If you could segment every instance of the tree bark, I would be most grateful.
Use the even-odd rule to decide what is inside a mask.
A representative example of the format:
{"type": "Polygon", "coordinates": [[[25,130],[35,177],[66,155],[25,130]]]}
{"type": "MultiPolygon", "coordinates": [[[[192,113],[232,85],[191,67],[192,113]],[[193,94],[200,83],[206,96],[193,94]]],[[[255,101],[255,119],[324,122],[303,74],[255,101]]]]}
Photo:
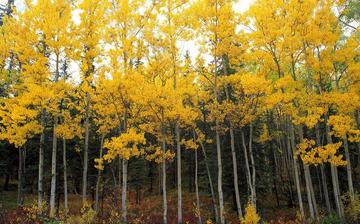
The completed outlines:
{"type": "Polygon", "coordinates": [[[24,201],[23,191],[24,173],[24,166],[23,168],[24,162],[23,163],[24,157],[24,149],[23,147],[18,149],[19,153],[18,171],[18,181],[17,198],[17,204],[18,206],[22,206],[24,201]]]}
{"type": "Polygon", "coordinates": [[[177,186],[178,202],[178,206],[177,210],[178,214],[178,224],[182,224],[183,220],[182,219],[182,179],[181,174],[182,170],[181,165],[181,155],[180,136],[180,132],[179,127],[176,123],[175,128],[176,141],[177,155],[177,186]]]}
{"type": "MultiPolygon", "coordinates": [[[[162,173],[162,186],[163,204],[163,223],[166,224],[167,224],[168,220],[167,219],[168,208],[167,203],[167,199],[166,180],[166,160],[165,157],[162,163],[161,169],[162,173]]],[[[164,154],[166,151],[166,143],[165,134],[164,117],[164,113],[162,110],[162,116],[161,114],[162,121],[161,126],[162,150],[164,154]]]]}
{"type": "Polygon", "coordinates": [[[309,167],[308,173],[309,179],[310,191],[312,199],[313,207],[314,209],[315,217],[318,217],[319,215],[317,204],[316,198],[313,185],[311,174],[310,168],[309,167]]]}
{"type": "Polygon", "coordinates": [[[53,218],[55,215],[55,203],[56,183],[56,175],[57,155],[57,142],[56,129],[58,121],[58,117],[56,116],[55,115],[54,120],[53,134],[52,153],[51,173],[51,181],[50,200],[50,218],[53,218]]]}
{"type": "Polygon", "coordinates": [[[309,169],[308,165],[305,164],[303,165],[304,169],[305,178],[306,188],[307,195],[309,210],[310,216],[312,220],[315,218],[315,214],[314,210],[313,205],[311,194],[310,183],[309,178],[309,169]]]}
{"type": "Polygon", "coordinates": [[[344,143],[345,155],[347,163],[346,166],[347,174],[348,186],[351,200],[353,201],[355,196],[353,184],[352,177],[351,162],[349,153],[348,140],[346,135],[343,139],[344,143]]]}
{"type": "MultiPolygon", "coordinates": [[[[55,215],[56,210],[55,212],[56,184],[56,175],[57,155],[57,140],[56,129],[58,122],[58,118],[56,114],[54,117],[53,135],[52,150],[52,155],[51,174],[51,181],[50,200],[50,218],[53,218],[55,215]]],[[[56,68],[55,75],[55,83],[58,81],[59,77],[59,54],[56,54],[56,60],[55,64],[56,68]]]]}
{"type": "Polygon", "coordinates": [[[302,217],[305,217],[304,209],[303,204],[301,192],[300,182],[299,173],[299,169],[297,161],[297,159],[295,156],[295,137],[293,124],[289,120],[290,141],[290,145],[289,146],[291,147],[293,156],[294,171],[295,181],[297,191],[298,199],[300,210],[302,217]]]}
{"type": "Polygon", "coordinates": [[[253,190],[251,174],[248,155],[248,150],[247,148],[245,139],[243,130],[241,130],[242,146],[243,144],[244,156],[245,160],[246,174],[247,179],[248,187],[250,190],[250,199],[253,204],[252,198],[253,196],[253,190]]]}
{"type": "Polygon", "coordinates": [[[125,223],[127,223],[127,188],[127,180],[128,160],[124,159],[123,159],[122,166],[122,175],[123,179],[122,184],[122,221],[125,223]]]}
{"type": "Polygon", "coordinates": [[[198,153],[196,148],[195,153],[195,187],[196,199],[196,203],[198,214],[198,223],[201,224],[202,224],[201,211],[199,195],[198,178],[198,153]]]}
{"type": "MultiPolygon", "coordinates": [[[[231,121],[229,121],[229,122],[230,142],[233,168],[233,180],[236,205],[237,210],[238,218],[241,219],[243,215],[242,214],[240,198],[238,183],[238,172],[237,161],[235,145],[234,135],[234,131],[233,126],[231,121]]],[[[223,63],[223,68],[225,77],[226,76],[228,75],[228,70],[229,64],[226,56],[224,56],[222,61],[223,63]]],[[[226,98],[229,102],[231,100],[228,86],[225,87],[226,98]]]]}
{"type": "MultiPolygon", "coordinates": [[[[331,212],[331,208],[328,191],[327,183],[327,179],[325,174],[324,165],[322,164],[320,164],[320,170],[321,174],[322,186],[324,194],[325,202],[328,214],[329,213],[331,212]]],[[[319,125],[317,123],[315,127],[316,141],[318,147],[320,147],[321,146],[320,135],[319,125]]]]}
{"type": "MultiPolygon", "coordinates": [[[[41,132],[40,139],[39,153],[38,180],[38,207],[41,208],[42,208],[43,202],[43,175],[44,157],[44,150],[45,132],[45,111],[43,108],[41,111],[41,116],[40,120],[43,131],[41,132]]],[[[42,212],[41,210],[40,213],[42,212]]]]}
{"type": "MultiPolygon", "coordinates": [[[[122,219],[124,223],[127,223],[127,184],[128,166],[128,160],[124,159],[123,158],[122,165],[122,204],[122,219]]],[[[127,130],[127,109],[125,109],[124,118],[124,132],[128,131],[127,130]]]]}
{"type": "Polygon", "coordinates": [[[250,126],[249,143],[249,151],[251,164],[252,172],[252,201],[255,208],[256,208],[256,171],[254,158],[253,153],[252,140],[253,142],[253,127],[251,123],[250,122],[250,126]]]}
{"type": "Polygon", "coordinates": [[[64,187],[64,203],[65,215],[66,217],[69,209],[68,206],[68,190],[67,173],[67,155],[66,148],[66,139],[63,138],[63,169],[64,187]]]}
{"type": "Polygon", "coordinates": [[[86,99],[85,116],[85,132],[84,147],[83,162],[83,166],[82,185],[82,199],[83,207],[87,199],[87,183],[88,163],[88,151],[89,131],[89,119],[90,99],[90,95],[87,91],[86,95],[86,99]]]}
{"type": "Polygon", "coordinates": [[[208,179],[209,183],[210,191],[211,193],[213,206],[214,214],[216,222],[217,224],[219,221],[219,217],[217,205],[215,191],[213,185],[212,177],[211,176],[210,169],[208,164],[208,160],[205,148],[203,143],[200,140],[200,144],[204,157],[207,174],[208,179]]]}
{"type": "MultiPolygon", "coordinates": [[[[308,201],[309,209],[309,211],[311,219],[314,219],[317,214],[317,208],[315,198],[314,198],[312,193],[313,189],[309,167],[307,164],[303,163],[304,174],[305,176],[306,189],[308,201]]],[[[299,125],[298,127],[300,143],[304,142],[303,141],[303,129],[302,125],[299,125]]]]}
{"type": "MultiPolygon", "coordinates": [[[[99,212],[99,193],[101,180],[102,174],[102,170],[99,169],[98,172],[96,185],[95,196],[95,208],[96,212],[99,212]]],[[[103,144],[105,136],[106,135],[102,134],[100,144],[100,153],[99,158],[102,158],[103,156],[103,144]]]]}
{"type": "Polygon", "coordinates": [[[238,170],[236,153],[234,135],[234,133],[232,125],[230,123],[230,133],[231,145],[231,149],[233,168],[233,181],[235,193],[236,204],[237,208],[238,217],[240,220],[243,216],[241,208],[240,196],[238,184],[238,170]]]}
{"type": "MultiPolygon", "coordinates": [[[[331,165],[331,173],[333,188],[334,197],[337,211],[338,216],[339,216],[342,220],[344,216],[342,202],[341,202],[339,185],[338,184],[338,180],[337,167],[332,164],[331,165]]],[[[332,144],[333,143],[332,138],[330,134],[330,129],[327,123],[328,117],[327,113],[324,117],[325,123],[325,129],[327,141],[328,144],[332,144]]]]}
{"type": "MultiPolygon", "coordinates": [[[[163,203],[163,220],[164,224],[167,224],[167,200],[166,183],[166,161],[164,160],[162,164],[162,185],[163,203]]],[[[163,148],[165,148],[166,147],[165,140],[163,140],[163,148]]]]}
{"type": "Polygon", "coordinates": [[[220,142],[219,129],[218,131],[219,125],[217,119],[216,122],[216,140],[217,158],[218,176],[218,189],[219,203],[219,207],[220,215],[219,213],[220,218],[220,222],[221,224],[225,224],[224,209],[223,195],[222,184],[222,166],[221,149],[220,142]]]}

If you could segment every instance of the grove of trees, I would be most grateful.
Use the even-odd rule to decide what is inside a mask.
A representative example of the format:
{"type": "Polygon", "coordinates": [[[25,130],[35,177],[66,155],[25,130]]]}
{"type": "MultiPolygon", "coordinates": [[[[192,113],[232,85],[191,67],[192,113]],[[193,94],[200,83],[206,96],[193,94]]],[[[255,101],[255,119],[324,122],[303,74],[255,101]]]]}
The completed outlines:
{"type": "Polygon", "coordinates": [[[11,190],[11,183],[17,183],[17,205],[25,209],[27,197],[36,196],[36,217],[65,221],[77,212],[69,198],[78,195],[77,205],[94,212],[97,217],[118,209],[117,223],[236,223],[258,223],[259,216],[277,218],[270,215],[285,210],[306,224],[331,214],[341,223],[357,223],[360,219],[360,121],[360,3],[356,0],[255,0],[245,12],[236,12],[234,5],[243,3],[229,0],[48,0],[24,1],[21,8],[16,8],[14,0],[9,0],[1,6],[0,47],[0,176],[4,183],[1,195],[11,190]],[[141,214],[152,219],[142,222],[132,204],[143,204],[147,197],[157,204],[161,214],[141,214]],[[111,198],[112,209],[104,210],[104,199],[111,198]]]}

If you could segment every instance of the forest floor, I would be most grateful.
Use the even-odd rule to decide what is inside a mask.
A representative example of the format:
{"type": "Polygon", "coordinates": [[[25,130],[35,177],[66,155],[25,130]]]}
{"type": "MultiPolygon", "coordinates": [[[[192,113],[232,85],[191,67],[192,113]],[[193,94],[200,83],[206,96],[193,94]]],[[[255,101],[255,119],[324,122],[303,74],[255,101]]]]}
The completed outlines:
{"type": "MultiPolygon", "coordinates": [[[[33,221],[27,223],[48,223],[46,222],[36,222],[36,218],[30,217],[34,215],[32,210],[36,204],[36,193],[32,194],[25,194],[24,208],[18,208],[16,203],[17,199],[17,192],[13,185],[9,191],[0,191],[0,224],[4,223],[23,223],[29,219],[33,221]],[[23,220],[21,222],[9,220],[23,220]]],[[[135,192],[129,192],[128,213],[130,223],[162,223],[162,197],[158,195],[147,196],[138,201],[135,192]]],[[[121,206],[120,192],[117,192],[119,196],[115,197],[115,192],[101,201],[100,208],[100,212],[94,223],[112,223],[111,220],[119,220],[121,212],[120,204],[121,206]]],[[[266,208],[262,208],[259,212],[263,219],[271,223],[297,223],[291,221],[296,219],[296,209],[285,206],[278,207],[268,206],[266,208]]],[[[187,193],[184,199],[183,204],[184,223],[197,223],[198,219],[196,215],[195,202],[195,196],[191,193],[187,193]]],[[[70,194],[69,197],[69,216],[74,217],[90,216],[88,209],[82,209],[81,200],[81,195],[70,194]]],[[[168,216],[169,224],[176,223],[177,217],[177,201],[176,192],[169,192],[168,199],[168,216]]],[[[212,217],[211,198],[205,195],[201,197],[201,211],[203,224],[212,217]]],[[[226,214],[228,223],[239,223],[231,203],[225,204],[228,209],[226,214]]],[[[60,198],[60,204],[57,215],[60,219],[64,216],[63,209],[62,198],[60,198]]]]}
{"type": "MultiPolygon", "coordinates": [[[[37,222],[42,219],[38,217],[33,217],[36,209],[37,196],[36,191],[34,193],[26,192],[24,200],[24,206],[21,208],[17,207],[17,186],[15,182],[11,182],[7,190],[0,189],[0,224],[21,223],[55,223],[53,222],[37,222]]],[[[144,196],[134,192],[130,191],[128,195],[128,215],[130,223],[162,223],[162,197],[158,194],[144,196]]],[[[280,224],[296,224],[296,208],[290,208],[285,205],[285,201],[280,201],[279,207],[274,196],[270,195],[262,201],[258,207],[258,211],[260,216],[269,223],[280,224]]],[[[113,223],[112,220],[119,220],[121,215],[121,197],[120,188],[106,193],[100,203],[100,208],[99,215],[94,218],[94,223],[113,223]]],[[[184,223],[198,223],[195,204],[196,202],[195,193],[184,192],[183,205],[183,215],[184,223]]],[[[87,209],[82,208],[81,194],[69,194],[69,211],[68,215],[71,217],[82,217],[91,216],[91,205],[87,209]]],[[[169,224],[176,223],[177,217],[177,196],[176,191],[169,191],[168,196],[168,216],[169,224]]],[[[203,224],[212,217],[211,197],[207,195],[200,195],[201,207],[201,213],[203,224]]],[[[226,217],[229,223],[239,223],[230,197],[225,205],[227,209],[226,217]]],[[[61,194],[57,203],[61,206],[58,206],[57,216],[62,220],[64,216],[63,199],[61,194]]]]}

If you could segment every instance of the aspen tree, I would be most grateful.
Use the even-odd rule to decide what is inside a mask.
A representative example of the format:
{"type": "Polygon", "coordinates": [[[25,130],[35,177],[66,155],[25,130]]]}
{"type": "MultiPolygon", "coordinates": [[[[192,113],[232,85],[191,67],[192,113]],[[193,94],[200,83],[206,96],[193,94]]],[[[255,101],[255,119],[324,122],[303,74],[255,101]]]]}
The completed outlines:
{"type": "MultiPolygon", "coordinates": [[[[228,49],[230,41],[228,41],[229,35],[232,31],[233,27],[229,27],[229,17],[233,16],[232,1],[212,1],[200,0],[195,2],[190,7],[191,11],[190,14],[193,21],[194,21],[192,25],[198,34],[198,38],[201,40],[204,47],[201,48],[201,55],[206,55],[210,57],[212,61],[205,70],[200,68],[200,74],[205,76],[209,83],[207,84],[213,93],[213,97],[210,101],[212,105],[212,112],[218,111],[217,106],[221,101],[219,94],[218,83],[221,61],[222,58],[225,53],[225,49],[228,49]]],[[[223,170],[222,168],[221,145],[220,141],[221,129],[221,123],[224,119],[217,113],[212,118],[212,122],[214,122],[215,138],[217,155],[218,183],[219,215],[221,224],[225,224],[224,209],[224,200],[222,184],[222,174],[223,170]]],[[[232,39],[231,34],[229,39],[232,39]]],[[[205,63],[199,63],[203,65],[205,63]]]]}
{"type": "Polygon", "coordinates": [[[109,3],[109,2],[102,0],[94,1],[84,0],[79,3],[77,8],[81,10],[80,17],[80,23],[78,26],[76,31],[74,31],[77,35],[76,41],[77,53],[76,59],[80,61],[81,80],[82,80],[80,87],[80,96],[84,102],[84,108],[82,108],[84,113],[84,142],[83,159],[82,190],[82,197],[83,205],[85,204],[87,197],[88,177],[88,163],[89,131],[91,111],[91,96],[93,79],[96,72],[96,63],[100,63],[100,46],[104,32],[104,26],[107,20],[105,12],[109,3]]]}
{"type": "MultiPolygon", "coordinates": [[[[179,75],[181,75],[180,70],[180,59],[179,50],[177,46],[180,41],[184,40],[186,33],[187,35],[186,25],[186,21],[183,17],[184,8],[187,6],[186,1],[172,0],[161,1],[157,8],[159,15],[164,17],[163,22],[161,18],[157,21],[159,31],[159,35],[163,35],[161,43],[167,47],[163,49],[169,58],[170,65],[170,69],[169,73],[173,75],[173,85],[176,92],[178,83],[179,75]]],[[[177,159],[176,163],[177,167],[177,193],[178,197],[177,206],[177,223],[183,223],[182,194],[182,188],[181,147],[180,124],[177,122],[178,118],[175,118],[175,127],[176,155],[177,159]]]]}
{"type": "MultiPolygon", "coordinates": [[[[35,15],[34,20],[35,30],[40,30],[40,41],[46,48],[49,57],[54,56],[55,60],[54,68],[49,68],[54,75],[53,79],[54,85],[54,89],[59,88],[58,83],[60,76],[60,62],[61,58],[69,44],[68,34],[68,30],[70,23],[71,15],[70,6],[70,2],[66,1],[53,1],[44,0],[36,3],[36,5],[30,6],[28,12],[30,17],[32,12],[35,15]],[[48,25],[49,22],[53,25],[48,25]]],[[[58,93],[53,100],[53,108],[50,108],[50,113],[52,113],[54,117],[54,121],[52,152],[51,184],[50,201],[50,217],[54,217],[55,213],[56,176],[57,174],[56,170],[57,162],[57,141],[56,128],[58,124],[58,104],[62,96],[63,92],[54,90],[58,93]]]]}

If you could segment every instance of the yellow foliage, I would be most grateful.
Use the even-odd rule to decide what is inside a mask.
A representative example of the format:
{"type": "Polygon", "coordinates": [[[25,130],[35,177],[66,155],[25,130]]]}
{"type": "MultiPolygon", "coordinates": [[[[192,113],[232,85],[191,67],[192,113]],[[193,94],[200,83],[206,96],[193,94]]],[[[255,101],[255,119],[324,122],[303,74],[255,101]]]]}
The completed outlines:
{"type": "Polygon", "coordinates": [[[335,166],[344,166],[348,163],[344,160],[343,159],[343,155],[337,155],[338,151],[342,144],[342,142],[340,142],[332,144],[328,144],[324,146],[319,146],[314,148],[315,142],[314,140],[304,139],[303,142],[298,144],[297,146],[297,150],[296,155],[300,155],[300,156],[305,164],[312,165],[316,165],[325,163],[329,163],[335,166]]]}
{"type": "Polygon", "coordinates": [[[333,115],[329,117],[328,124],[332,126],[333,134],[338,137],[343,138],[343,139],[347,137],[350,142],[359,142],[360,140],[360,130],[356,129],[355,120],[354,122],[353,118],[347,115],[333,115]]]}
{"type": "Polygon", "coordinates": [[[257,142],[261,143],[262,144],[266,142],[271,140],[272,138],[272,137],[269,132],[268,126],[265,124],[263,124],[263,128],[259,137],[258,136],[257,142]]]}
{"type": "Polygon", "coordinates": [[[97,163],[99,163],[98,167],[102,169],[102,164],[103,160],[107,160],[105,161],[110,162],[116,157],[119,156],[124,159],[128,160],[133,156],[137,157],[143,154],[143,152],[138,146],[141,144],[145,144],[145,142],[144,133],[138,133],[134,128],[130,128],[127,132],[120,134],[120,136],[111,138],[111,140],[104,143],[104,148],[108,149],[107,153],[101,158],[97,160],[97,163]]]}
{"type": "Polygon", "coordinates": [[[44,200],[40,206],[39,206],[37,201],[33,201],[30,206],[23,207],[26,214],[29,219],[30,220],[34,222],[38,221],[41,216],[47,211],[47,204],[44,200]]]}
{"type": "Polygon", "coordinates": [[[96,217],[96,213],[95,209],[94,211],[90,202],[86,201],[81,209],[81,217],[79,221],[80,224],[89,224],[94,223],[96,217]]]}
{"type": "Polygon", "coordinates": [[[256,210],[255,206],[251,203],[249,202],[246,207],[245,210],[245,214],[243,218],[240,221],[241,224],[257,224],[259,223],[261,218],[260,217],[257,213],[256,210]]]}

